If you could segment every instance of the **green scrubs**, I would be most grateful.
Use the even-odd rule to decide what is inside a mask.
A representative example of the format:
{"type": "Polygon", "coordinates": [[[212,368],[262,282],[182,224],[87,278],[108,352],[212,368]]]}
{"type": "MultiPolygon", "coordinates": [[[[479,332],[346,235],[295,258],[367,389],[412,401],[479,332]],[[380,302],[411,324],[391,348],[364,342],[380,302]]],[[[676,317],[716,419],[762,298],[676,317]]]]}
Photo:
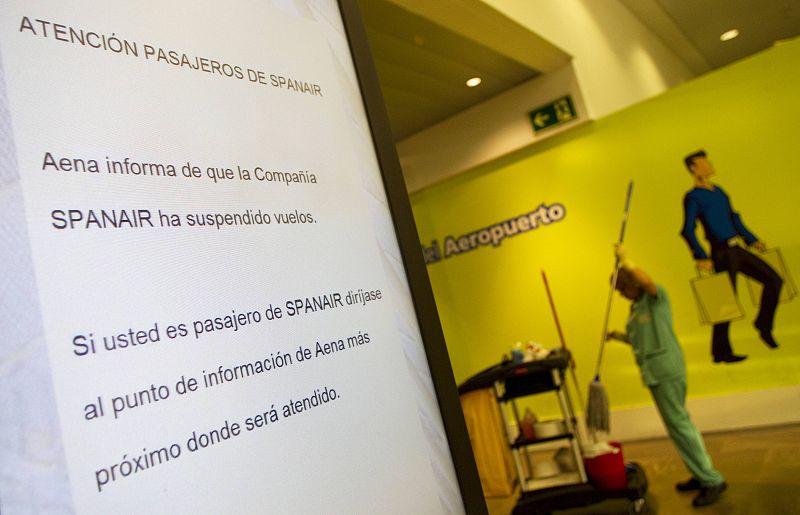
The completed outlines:
{"type": "Polygon", "coordinates": [[[644,293],[632,304],[626,330],[644,381],[648,387],[663,421],[684,463],[694,477],[704,487],[717,485],[723,482],[723,477],[714,467],[704,445],[701,434],[691,420],[685,405],[687,386],[683,354],[672,327],[671,307],[665,290],[658,284],[656,297],[644,293]]]}

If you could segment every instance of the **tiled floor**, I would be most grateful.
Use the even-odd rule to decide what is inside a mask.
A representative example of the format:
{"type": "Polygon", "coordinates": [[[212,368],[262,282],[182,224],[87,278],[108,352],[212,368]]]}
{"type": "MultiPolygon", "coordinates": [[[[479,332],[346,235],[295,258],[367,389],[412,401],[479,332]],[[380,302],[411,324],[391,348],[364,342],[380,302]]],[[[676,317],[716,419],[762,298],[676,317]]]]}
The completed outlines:
{"type": "MultiPolygon", "coordinates": [[[[763,428],[705,435],[705,441],[715,465],[726,478],[729,487],[717,504],[698,509],[691,506],[692,493],[683,494],[675,491],[674,484],[690,477],[668,438],[663,439],[626,443],[624,447],[625,460],[638,462],[645,470],[649,482],[648,513],[666,515],[700,514],[707,515],[800,515],[800,425],[763,428]]],[[[555,512],[554,515],[596,515],[627,514],[629,502],[625,501],[607,501],[584,508],[555,512]]],[[[490,515],[509,515],[515,504],[517,495],[504,498],[487,498],[487,504],[490,515]]]]}

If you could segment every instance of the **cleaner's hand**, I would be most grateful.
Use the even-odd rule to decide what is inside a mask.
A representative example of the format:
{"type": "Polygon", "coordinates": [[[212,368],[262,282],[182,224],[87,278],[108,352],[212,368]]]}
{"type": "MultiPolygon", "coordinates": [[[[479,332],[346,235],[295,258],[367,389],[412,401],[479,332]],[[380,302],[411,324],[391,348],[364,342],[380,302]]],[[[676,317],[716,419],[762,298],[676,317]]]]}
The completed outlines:
{"type": "Polygon", "coordinates": [[[627,270],[631,270],[635,268],[635,264],[627,257],[625,249],[621,242],[614,245],[615,249],[615,255],[621,267],[627,270]]]}
{"type": "Polygon", "coordinates": [[[629,339],[626,333],[620,331],[612,330],[607,333],[606,340],[615,340],[620,341],[626,343],[630,343],[629,339]]]}

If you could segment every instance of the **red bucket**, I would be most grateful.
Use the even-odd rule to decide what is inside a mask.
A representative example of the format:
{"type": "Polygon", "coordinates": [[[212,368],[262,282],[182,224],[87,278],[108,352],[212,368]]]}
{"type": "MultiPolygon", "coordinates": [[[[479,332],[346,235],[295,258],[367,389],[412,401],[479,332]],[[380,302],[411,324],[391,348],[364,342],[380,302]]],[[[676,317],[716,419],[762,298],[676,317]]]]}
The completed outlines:
{"type": "Polygon", "coordinates": [[[618,449],[618,452],[601,454],[591,458],[584,458],[584,465],[588,476],[593,485],[599,489],[608,490],[620,490],[626,488],[627,484],[627,479],[622,450],[622,445],[618,442],[609,442],[609,445],[618,449]]]}

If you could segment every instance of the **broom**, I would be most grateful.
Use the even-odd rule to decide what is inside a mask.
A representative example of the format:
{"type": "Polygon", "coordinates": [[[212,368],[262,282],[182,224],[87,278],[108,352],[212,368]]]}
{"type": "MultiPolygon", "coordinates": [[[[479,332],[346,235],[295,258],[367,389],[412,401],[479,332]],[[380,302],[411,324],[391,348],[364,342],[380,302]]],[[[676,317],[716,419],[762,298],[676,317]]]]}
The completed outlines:
{"type": "MultiPolygon", "coordinates": [[[[611,285],[608,297],[600,345],[600,350],[593,380],[590,384],[586,412],[586,424],[594,437],[594,431],[609,432],[610,427],[609,420],[609,403],[605,389],[600,381],[600,371],[605,344],[607,337],[608,323],[610,315],[613,297],[617,282],[619,270],[619,262],[618,257],[615,261],[611,285]]],[[[629,211],[633,184],[632,180],[628,186],[626,197],[621,229],[618,243],[622,244],[629,211]]]]}
{"type": "MultiPolygon", "coordinates": [[[[541,270],[541,274],[551,309],[556,327],[559,337],[562,349],[567,350],[566,342],[562,330],[551,293],[546,275],[544,270],[541,270]]],[[[574,357],[571,354],[570,359],[570,370],[575,390],[577,394],[577,398],[580,406],[581,412],[586,413],[586,412],[583,402],[583,398],[579,382],[575,371],[576,365],[574,357]]]]}
{"type": "MultiPolygon", "coordinates": [[[[546,275],[544,270],[541,270],[541,274],[555,323],[562,349],[567,350],[566,342],[562,330],[551,293],[546,275]]],[[[585,413],[585,409],[583,402],[582,394],[575,370],[576,364],[573,355],[570,358],[570,370],[574,385],[577,392],[577,397],[580,404],[581,411],[585,413]]]]}

